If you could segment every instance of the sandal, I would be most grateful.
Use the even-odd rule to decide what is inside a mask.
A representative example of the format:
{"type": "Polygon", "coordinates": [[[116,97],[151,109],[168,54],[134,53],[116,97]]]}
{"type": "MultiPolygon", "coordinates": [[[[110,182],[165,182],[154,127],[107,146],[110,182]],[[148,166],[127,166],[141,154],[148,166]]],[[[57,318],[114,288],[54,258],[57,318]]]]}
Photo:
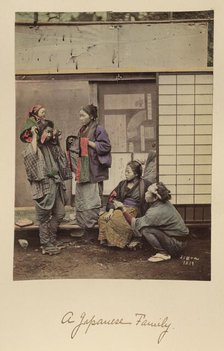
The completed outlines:
{"type": "Polygon", "coordinates": [[[133,249],[142,248],[142,245],[140,241],[135,239],[131,241],[127,246],[129,249],[133,249]]]}
{"type": "Polygon", "coordinates": [[[66,243],[62,241],[56,240],[53,242],[51,243],[58,248],[62,249],[67,247],[66,243]]]}
{"type": "Polygon", "coordinates": [[[157,262],[166,261],[171,259],[171,256],[165,253],[157,253],[153,256],[152,256],[149,258],[148,259],[149,262],[157,262]]]}
{"type": "Polygon", "coordinates": [[[45,254],[53,255],[58,254],[61,252],[60,248],[59,248],[55,246],[51,243],[47,243],[46,245],[42,245],[41,247],[43,256],[45,254]]]}
{"type": "Polygon", "coordinates": [[[79,230],[75,230],[71,232],[70,235],[71,237],[75,237],[79,238],[83,237],[85,232],[83,231],[85,230],[77,231],[79,230]]]}

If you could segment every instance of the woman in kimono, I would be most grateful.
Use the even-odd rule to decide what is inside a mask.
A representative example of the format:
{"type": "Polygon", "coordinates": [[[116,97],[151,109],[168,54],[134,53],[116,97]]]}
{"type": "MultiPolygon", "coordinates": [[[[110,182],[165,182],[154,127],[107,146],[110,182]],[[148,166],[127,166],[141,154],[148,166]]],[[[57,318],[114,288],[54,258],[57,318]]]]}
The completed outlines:
{"type": "Polygon", "coordinates": [[[113,204],[113,200],[115,199],[123,203],[128,213],[134,217],[141,215],[146,212],[146,205],[144,197],[146,190],[151,183],[147,180],[142,179],[142,164],[138,161],[132,161],[127,164],[125,171],[125,180],[121,181],[111,193],[106,208],[106,212],[99,217],[99,234],[98,239],[102,245],[113,246],[123,248],[129,244],[132,238],[133,231],[124,218],[120,210],[116,210],[113,204]]]}
{"type": "Polygon", "coordinates": [[[75,173],[76,186],[75,193],[75,199],[76,219],[80,227],[85,230],[91,228],[93,228],[98,221],[100,209],[102,205],[103,183],[109,176],[109,167],[111,167],[111,144],[106,130],[98,123],[97,117],[97,107],[92,104],[81,108],[80,113],[80,117],[81,127],[77,136],[69,136],[67,139],[67,150],[72,172],[75,173]],[[77,139],[78,141],[78,149],[77,146],[77,139]]]}

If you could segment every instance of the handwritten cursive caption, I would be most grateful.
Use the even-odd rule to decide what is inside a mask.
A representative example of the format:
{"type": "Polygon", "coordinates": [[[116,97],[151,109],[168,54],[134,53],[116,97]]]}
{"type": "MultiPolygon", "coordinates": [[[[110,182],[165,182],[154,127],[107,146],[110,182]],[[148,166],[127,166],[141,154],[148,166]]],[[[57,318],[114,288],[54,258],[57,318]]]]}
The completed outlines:
{"type": "Polygon", "coordinates": [[[125,326],[146,327],[150,327],[159,330],[159,334],[157,339],[157,343],[160,344],[160,343],[168,333],[172,323],[168,321],[168,317],[160,318],[159,321],[153,321],[148,318],[146,314],[142,313],[135,313],[132,320],[126,320],[122,317],[114,318],[110,319],[98,318],[94,315],[88,317],[85,311],[80,316],[75,317],[74,313],[71,311],[65,313],[61,320],[61,324],[66,324],[71,326],[71,331],[70,336],[73,340],[82,330],[86,335],[90,329],[90,328],[100,326],[125,326]]]}

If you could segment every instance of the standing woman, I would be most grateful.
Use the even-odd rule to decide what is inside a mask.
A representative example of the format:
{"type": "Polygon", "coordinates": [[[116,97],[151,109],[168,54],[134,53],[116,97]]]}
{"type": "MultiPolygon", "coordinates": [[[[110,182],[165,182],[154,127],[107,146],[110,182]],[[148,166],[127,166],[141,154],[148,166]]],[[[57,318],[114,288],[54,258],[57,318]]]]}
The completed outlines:
{"type": "Polygon", "coordinates": [[[100,209],[102,205],[103,181],[109,178],[109,169],[111,166],[111,144],[107,132],[102,126],[98,124],[97,115],[97,107],[92,104],[81,108],[80,113],[80,117],[81,127],[78,134],[79,142],[79,153],[76,162],[72,162],[72,138],[74,138],[74,143],[77,138],[69,136],[67,143],[68,156],[70,161],[71,168],[75,175],[76,185],[75,198],[76,218],[79,225],[84,229],[93,228],[98,221],[100,209]]]}

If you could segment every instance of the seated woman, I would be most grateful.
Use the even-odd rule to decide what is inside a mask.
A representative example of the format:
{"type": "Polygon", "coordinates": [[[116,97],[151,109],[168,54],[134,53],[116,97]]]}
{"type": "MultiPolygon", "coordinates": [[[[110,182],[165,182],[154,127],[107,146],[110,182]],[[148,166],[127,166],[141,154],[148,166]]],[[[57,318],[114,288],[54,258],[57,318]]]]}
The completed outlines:
{"type": "Polygon", "coordinates": [[[126,165],[125,174],[126,179],[120,182],[110,195],[106,208],[106,212],[99,217],[99,234],[98,238],[101,244],[123,248],[130,243],[133,232],[129,224],[128,224],[120,211],[115,209],[113,202],[114,197],[118,201],[122,202],[126,209],[126,211],[134,217],[138,215],[143,215],[146,209],[146,204],[144,198],[145,191],[151,183],[149,181],[141,179],[142,173],[142,166],[140,162],[136,161],[131,161],[126,165]]]}

